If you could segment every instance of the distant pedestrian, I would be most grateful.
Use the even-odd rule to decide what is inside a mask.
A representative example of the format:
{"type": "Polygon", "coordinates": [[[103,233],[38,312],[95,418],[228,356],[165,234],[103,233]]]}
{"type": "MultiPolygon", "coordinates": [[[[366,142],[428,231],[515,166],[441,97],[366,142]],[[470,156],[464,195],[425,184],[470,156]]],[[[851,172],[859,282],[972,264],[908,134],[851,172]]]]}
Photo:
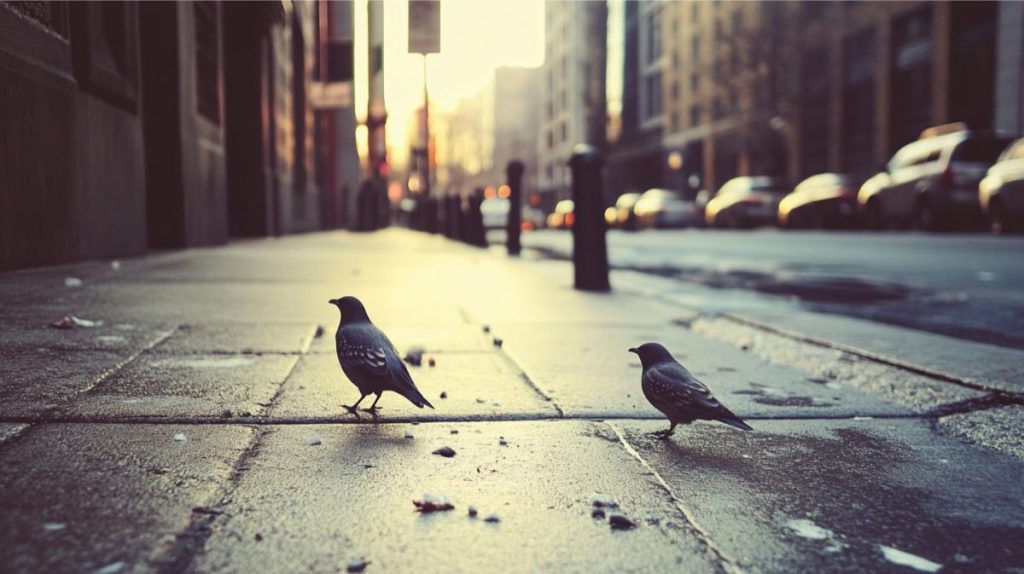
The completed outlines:
{"type": "Polygon", "coordinates": [[[362,303],[354,297],[348,296],[336,299],[330,299],[329,303],[338,307],[341,314],[340,322],[336,335],[336,351],[343,372],[358,389],[362,396],[352,406],[342,405],[350,412],[355,413],[358,406],[367,395],[376,393],[376,399],[366,412],[375,412],[383,391],[392,391],[403,396],[419,408],[426,406],[433,407],[418,390],[399,354],[387,336],[371,322],[362,303]]]}
{"type": "Polygon", "coordinates": [[[723,405],[711,394],[710,390],[677,361],[665,347],[657,343],[647,343],[628,351],[638,354],[643,370],[641,383],[644,395],[652,405],[667,416],[671,425],[669,429],[653,433],[663,439],[673,435],[677,424],[689,424],[696,420],[715,420],[742,430],[754,430],[723,405]]]}

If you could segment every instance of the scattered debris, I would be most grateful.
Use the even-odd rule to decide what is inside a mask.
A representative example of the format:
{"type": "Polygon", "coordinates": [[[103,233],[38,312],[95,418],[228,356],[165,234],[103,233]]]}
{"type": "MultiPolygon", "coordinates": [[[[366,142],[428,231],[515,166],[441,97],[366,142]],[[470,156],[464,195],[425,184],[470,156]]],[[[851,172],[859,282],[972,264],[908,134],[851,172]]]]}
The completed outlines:
{"type": "Polygon", "coordinates": [[[592,518],[599,519],[604,519],[606,516],[605,511],[601,508],[595,508],[592,512],[591,514],[592,518]]]}
{"type": "Polygon", "coordinates": [[[111,269],[117,271],[121,269],[121,262],[118,260],[111,260],[110,265],[111,269]]]}
{"type": "Polygon", "coordinates": [[[370,464],[365,464],[363,465],[365,469],[374,468],[374,465],[370,464]]]}
{"type": "Polygon", "coordinates": [[[478,512],[475,506],[469,506],[468,509],[468,516],[472,518],[476,518],[478,514],[478,512]]]}
{"type": "Polygon", "coordinates": [[[614,499],[607,495],[601,494],[595,494],[592,499],[592,506],[595,508],[599,508],[618,509],[619,507],[618,503],[614,499]]]}
{"type": "Polygon", "coordinates": [[[874,418],[875,417],[867,416],[854,416],[851,420],[858,421],[864,421],[873,420],[874,418]]]}
{"type": "Polygon", "coordinates": [[[482,329],[484,333],[490,333],[491,329],[490,326],[485,324],[485,325],[482,326],[482,329]]]}
{"type": "Polygon", "coordinates": [[[404,436],[405,439],[410,439],[410,440],[414,438],[414,436],[412,433],[406,432],[404,436]]]}
{"type": "Polygon", "coordinates": [[[223,514],[223,512],[206,506],[200,506],[198,507],[194,507],[192,510],[193,513],[203,514],[215,516],[223,514]]]}
{"type": "Polygon", "coordinates": [[[436,366],[436,362],[434,357],[430,357],[428,360],[428,366],[430,367],[434,367],[436,366]]]}
{"type": "Polygon", "coordinates": [[[494,401],[492,402],[492,406],[497,407],[495,408],[500,408],[501,404],[500,402],[494,401]]]}
{"type": "Polygon", "coordinates": [[[433,451],[432,454],[441,456],[447,458],[451,458],[456,455],[456,451],[450,447],[445,446],[440,448],[433,451]]]}
{"type": "Polygon", "coordinates": [[[125,342],[126,338],[122,336],[114,335],[103,335],[97,337],[97,341],[103,344],[117,344],[125,342]]]}
{"type": "Polygon", "coordinates": [[[60,320],[50,323],[50,326],[56,328],[64,330],[68,330],[75,327],[92,328],[103,326],[103,321],[98,320],[94,321],[80,318],[73,315],[66,315],[60,319],[60,320]]]}
{"type": "Polygon", "coordinates": [[[635,528],[637,525],[625,516],[618,513],[609,515],[608,521],[609,525],[612,530],[626,530],[635,528]]]}
{"type": "Polygon", "coordinates": [[[77,288],[83,286],[83,281],[79,278],[70,276],[65,278],[64,283],[66,287],[71,288],[77,288]]]}
{"type": "Polygon", "coordinates": [[[450,434],[459,434],[459,433],[458,429],[451,429],[450,434]]]}
{"type": "Polygon", "coordinates": [[[116,574],[124,569],[125,565],[123,561],[119,561],[107,565],[97,570],[96,570],[94,574],[116,574]]]}
{"type": "Polygon", "coordinates": [[[436,497],[430,494],[424,494],[423,499],[421,500],[414,500],[413,503],[416,507],[418,512],[423,513],[428,513],[442,511],[448,511],[455,508],[453,504],[447,499],[436,497]]]}
{"type": "Polygon", "coordinates": [[[184,433],[178,433],[174,435],[173,440],[177,442],[185,442],[187,439],[184,433]]]}
{"type": "Polygon", "coordinates": [[[231,410],[227,409],[226,409],[222,411],[220,416],[223,418],[232,418],[233,414],[231,410]]]}
{"type": "Polygon", "coordinates": [[[263,539],[263,537],[261,533],[256,533],[254,537],[254,540],[257,542],[261,542],[263,539]]]}
{"type": "Polygon", "coordinates": [[[808,519],[793,519],[786,522],[786,526],[798,536],[811,540],[827,541],[829,543],[824,550],[830,553],[839,551],[847,546],[836,538],[832,530],[820,526],[808,519]]]}
{"type": "Polygon", "coordinates": [[[44,523],[43,527],[44,531],[49,533],[51,532],[55,532],[63,530],[66,528],[66,525],[62,523],[48,522],[49,523],[44,523]]]}
{"type": "Polygon", "coordinates": [[[498,337],[494,337],[493,339],[493,343],[495,347],[501,348],[503,344],[503,340],[502,339],[498,337]]]}
{"type": "Polygon", "coordinates": [[[501,518],[497,515],[492,513],[487,516],[484,520],[485,522],[490,523],[499,523],[501,518]]]}
{"type": "Polygon", "coordinates": [[[323,336],[325,332],[325,329],[323,325],[318,324],[316,330],[314,334],[314,338],[319,338],[323,336]]]}
{"type": "Polygon", "coordinates": [[[308,445],[312,446],[321,445],[322,443],[321,439],[318,437],[311,437],[307,442],[308,445]]]}
{"type": "Polygon", "coordinates": [[[486,402],[486,400],[482,398],[477,398],[476,401],[477,403],[482,404],[486,402]]]}
{"type": "Polygon", "coordinates": [[[404,361],[413,366],[421,366],[424,352],[424,348],[420,346],[409,347],[403,359],[404,361]]]}
{"type": "Polygon", "coordinates": [[[446,391],[442,391],[440,394],[440,398],[443,399],[447,399],[447,395],[446,391]]]}
{"type": "Polygon", "coordinates": [[[504,438],[500,438],[502,439],[499,439],[499,446],[507,447],[508,446],[508,442],[504,438]]]}
{"type": "Polygon", "coordinates": [[[370,562],[364,559],[359,559],[348,563],[346,571],[350,573],[356,573],[363,572],[370,563],[370,562]]]}
{"type": "Polygon", "coordinates": [[[880,544],[879,547],[882,552],[885,559],[897,565],[906,566],[919,571],[926,572],[936,572],[942,569],[943,565],[926,559],[922,557],[899,550],[898,549],[880,544]]]}

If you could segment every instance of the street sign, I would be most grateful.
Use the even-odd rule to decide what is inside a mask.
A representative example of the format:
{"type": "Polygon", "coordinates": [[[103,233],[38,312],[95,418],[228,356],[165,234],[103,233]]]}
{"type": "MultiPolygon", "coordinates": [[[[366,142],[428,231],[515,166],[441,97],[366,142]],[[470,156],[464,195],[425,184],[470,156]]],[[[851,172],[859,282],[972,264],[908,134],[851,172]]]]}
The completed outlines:
{"type": "Polygon", "coordinates": [[[320,82],[311,82],[309,88],[309,99],[311,107],[318,110],[351,107],[353,104],[352,91],[352,82],[332,82],[328,83],[320,82]]]}
{"type": "Polygon", "coordinates": [[[408,5],[409,35],[408,52],[421,54],[440,53],[440,0],[410,0],[408,5]]]}

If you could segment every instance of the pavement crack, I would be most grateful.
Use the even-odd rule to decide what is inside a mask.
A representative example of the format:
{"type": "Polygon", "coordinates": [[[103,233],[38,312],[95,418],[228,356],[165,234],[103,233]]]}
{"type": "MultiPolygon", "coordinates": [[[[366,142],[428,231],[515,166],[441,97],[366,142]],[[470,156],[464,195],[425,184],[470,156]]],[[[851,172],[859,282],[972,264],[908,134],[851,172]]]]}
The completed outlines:
{"type": "Polygon", "coordinates": [[[253,435],[249,443],[236,460],[224,487],[209,499],[216,502],[208,505],[193,507],[189,525],[175,535],[175,542],[165,555],[151,560],[160,574],[176,574],[189,571],[195,557],[204,551],[206,542],[212,534],[214,522],[220,517],[225,515],[223,509],[230,501],[230,497],[239,484],[243,475],[249,468],[249,464],[259,453],[263,437],[271,431],[260,427],[252,427],[253,435]]]}
{"type": "Polygon", "coordinates": [[[1024,397],[1002,392],[993,392],[980,397],[972,398],[939,406],[927,412],[924,416],[931,418],[940,418],[951,415],[968,413],[1015,405],[1024,405],[1024,397]]]}
{"type": "Polygon", "coordinates": [[[615,433],[626,452],[636,459],[657,481],[666,492],[700,542],[713,554],[717,557],[723,570],[730,574],[744,574],[743,570],[734,559],[717,546],[707,531],[701,527],[692,514],[685,506],[682,501],[674,492],[671,487],[657,471],[639,453],[628,441],[620,428],[611,422],[605,421],[609,428],[615,433]]]}
{"type": "Polygon", "coordinates": [[[308,336],[303,339],[303,344],[298,355],[295,356],[274,395],[264,408],[264,412],[260,419],[269,418],[278,402],[285,389],[290,378],[294,372],[302,358],[307,355],[314,340],[317,338],[316,333],[322,329],[319,325],[314,325],[311,330],[308,336]]]}
{"type": "Polygon", "coordinates": [[[89,383],[90,384],[80,391],[80,394],[87,394],[96,388],[106,380],[126,367],[137,359],[143,354],[155,348],[167,340],[177,331],[178,327],[176,326],[161,334],[144,347],[133,353],[128,357],[103,372],[89,383]]]}

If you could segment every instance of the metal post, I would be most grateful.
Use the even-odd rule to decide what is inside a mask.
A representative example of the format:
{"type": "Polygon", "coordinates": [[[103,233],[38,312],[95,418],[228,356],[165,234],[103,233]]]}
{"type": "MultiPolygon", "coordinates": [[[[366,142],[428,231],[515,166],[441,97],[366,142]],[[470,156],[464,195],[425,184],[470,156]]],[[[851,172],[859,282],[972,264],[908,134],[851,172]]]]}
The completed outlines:
{"type": "Polygon", "coordinates": [[[592,146],[578,143],[574,148],[569,164],[572,172],[572,193],[574,204],[574,222],[572,230],[574,243],[573,256],[575,275],[575,287],[580,290],[597,291],[610,291],[606,243],[601,171],[604,162],[598,150],[592,146]]]}
{"type": "Polygon", "coordinates": [[[522,206],[521,196],[522,178],[524,171],[524,165],[519,160],[514,160],[508,163],[506,171],[508,185],[510,189],[509,204],[509,211],[507,221],[507,251],[509,255],[518,256],[521,251],[521,241],[520,243],[522,206]]]}

